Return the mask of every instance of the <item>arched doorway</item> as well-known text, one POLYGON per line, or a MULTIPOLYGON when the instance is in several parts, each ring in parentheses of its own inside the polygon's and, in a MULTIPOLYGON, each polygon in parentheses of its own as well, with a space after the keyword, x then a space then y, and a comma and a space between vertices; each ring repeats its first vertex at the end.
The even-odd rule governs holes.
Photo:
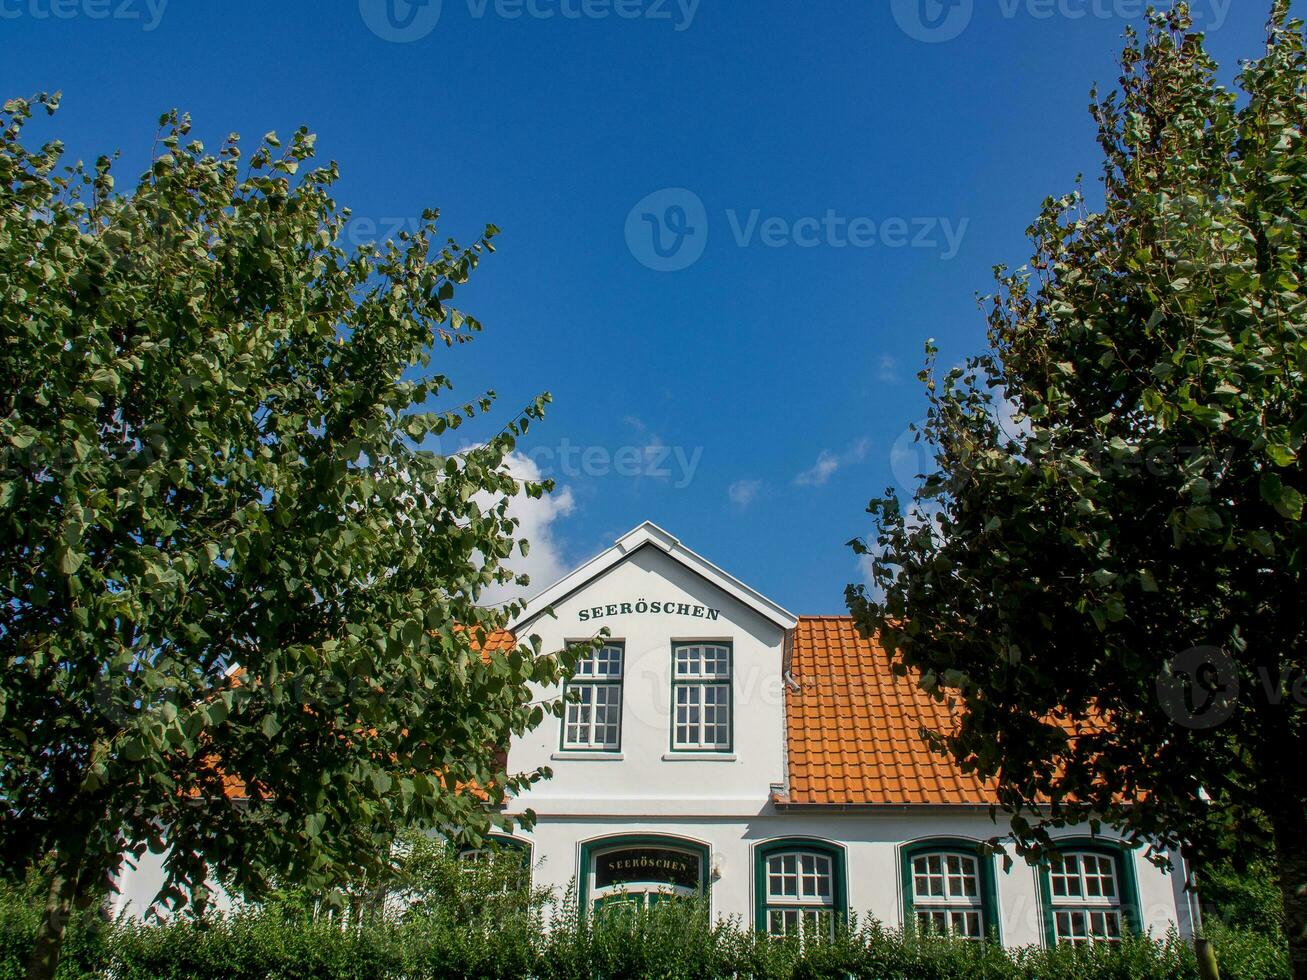
POLYGON ((709 849, 699 842, 663 835, 624 835, 587 842, 581 846, 581 909, 599 912, 621 908, 644 909, 666 900, 677 898, 698 898, 706 893, 709 849))

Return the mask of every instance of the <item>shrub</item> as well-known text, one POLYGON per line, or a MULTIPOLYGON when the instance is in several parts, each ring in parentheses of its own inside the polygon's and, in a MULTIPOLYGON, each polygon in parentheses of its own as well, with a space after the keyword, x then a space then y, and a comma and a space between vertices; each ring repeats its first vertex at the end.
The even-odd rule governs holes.
MULTIPOLYGON (((711 921, 705 902, 668 902, 646 911, 582 918, 570 893, 551 906, 548 895, 526 886, 518 855, 505 854, 473 866, 458 862, 444 847, 420 847, 407 852, 392 878, 344 893, 314 897, 289 889, 268 904, 227 914, 146 925, 128 921, 109 922, 92 909, 70 924, 67 952, 59 971, 60 980, 89 977, 117 980, 186 980, 212 978, 247 980, 358 980, 496 977, 542 980, 613 980, 625 977, 704 978, 727 977, 791 980, 856 977, 914 980, 1191 980, 1198 975, 1191 947, 1174 934, 1155 941, 1136 937, 1116 946, 1017 950, 900 932, 873 922, 855 922, 832 938, 803 942, 758 935, 738 920, 711 921), (407 905, 386 900, 402 892, 407 905)), ((1274 980, 1291 976, 1284 944, 1252 930, 1218 924, 1212 929, 1225 976, 1239 980, 1274 980)), ((0 885, 0 980, 22 978, 41 896, 38 881, 0 885)))

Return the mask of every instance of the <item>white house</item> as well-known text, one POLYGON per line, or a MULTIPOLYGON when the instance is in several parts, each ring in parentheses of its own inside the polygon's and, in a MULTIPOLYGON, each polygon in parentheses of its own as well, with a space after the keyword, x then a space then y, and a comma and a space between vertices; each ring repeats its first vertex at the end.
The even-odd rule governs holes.
MULTIPOLYGON (((581 664, 569 684, 578 700, 509 747, 510 772, 549 766, 555 774, 512 802, 511 815, 534 810, 536 825, 501 841, 529 853, 535 884, 564 892, 573 882, 586 912, 614 902, 649 903, 669 895, 707 895, 715 914, 773 932, 823 928, 852 913, 893 926, 916 924, 967 936, 996 935, 1009 947, 1118 936, 1126 929, 1160 936, 1173 927, 1192 936, 1194 919, 1182 872, 1167 874, 1113 837, 1063 833, 1060 854, 1040 869, 981 854, 980 843, 1003 832, 990 817, 988 788, 927 749, 919 729, 947 725, 947 709, 890 671, 886 655, 842 617, 796 617, 687 548, 664 530, 646 523, 536 597, 512 630, 519 641, 537 635, 546 650, 593 639, 606 627, 610 635, 601 651, 581 664)), ((161 881, 155 861, 125 874, 118 906, 144 910, 161 881)))
POLYGON ((585 910, 610 901, 655 901, 662 895, 708 894, 714 913, 776 932, 826 924, 851 912, 892 925, 915 923, 971 936, 995 933, 1010 947, 1118 935, 1126 928, 1161 935, 1171 928, 1192 934, 1191 905, 1180 873, 1165 873, 1114 838, 1064 833, 1061 855, 1046 869, 980 855, 979 844, 1003 832, 989 817, 987 788, 930 751, 918 731, 947 724, 946 708, 891 672, 886 655, 842 617, 796 617, 687 548, 664 530, 646 523, 536 597, 513 630, 519 640, 535 634, 549 650, 610 632, 602 652, 583 663, 570 683, 580 701, 509 747, 510 771, 550 766, 555 775, 515 801, 514 813, 531 807, 538 823, 515 840, 530 851, 536 884, 564 890, 573 879, 585 910))

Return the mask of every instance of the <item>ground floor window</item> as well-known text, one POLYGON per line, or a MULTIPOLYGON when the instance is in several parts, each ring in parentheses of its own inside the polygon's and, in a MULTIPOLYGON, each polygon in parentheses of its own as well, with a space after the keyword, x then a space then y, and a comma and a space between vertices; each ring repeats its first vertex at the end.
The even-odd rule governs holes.
POLYGON ((755 891, 757 929, 776 936, 831 937, 847 911, 844 853, 842 849, 830 843, 808 839, 784 839, 760 844, 755 853, 756 872, 755 891))
POLYGON ((1081 945, 1097 942, 1119 942, 1127 929, 1139 932, 1137 889, 1130 852, 1122 846, 1098 841, 1062 841, 1041 867, 1041 894, 1045 908, 1045 933, 1049 944, 1062 943, 1081 945))
POLYGON ((458 858, 462 870, 469 875, 481 872, 498 875, 505 890, 530 887, 532 866, 532 846, 527 841, 499 834, 491 834, 479 847, 465 846, 458 851, 458 858))
POLYGON ((996 925, 996 888, 992 857, 984 852, 979 842, 952 838, 920 841, 904 848, 902 854, 902 879, 905 909, 905 925, 920 932, 977 940, 984 938, 996 925))
POLYGON ((601 914, 608 914, 621 909, 645 909, 667 900, 699 898, 707 892, 708 847, 700 843, 675 837, 640 835, 609 838, 582 844, 580 876, 582 907, 601 914))
POLYGON ((505 857, 520 863, 525 867, 529 868, 531 864, 531 844, 527 841, 499 834, 490 834, 479 847, 465 846, 458 851, 458 857, 460 861, 471 866, 488 863, 501 857, 505 857))

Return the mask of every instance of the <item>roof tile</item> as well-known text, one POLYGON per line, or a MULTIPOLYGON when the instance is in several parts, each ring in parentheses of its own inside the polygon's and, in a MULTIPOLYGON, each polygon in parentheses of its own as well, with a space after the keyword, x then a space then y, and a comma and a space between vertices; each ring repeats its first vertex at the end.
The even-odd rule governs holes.
POLYGON ((921 728, 947 732, 954 721, 950 706, 935 701, 908 677, 895 677, 890 668, 890 658, 878 641, 862 638, 849 617, 802 617, 795 628, 791 671, 799 690, 787 689, 786 704, 790 781, 788 802, 797 804, 872 805, 985 805, 995 800, 993 785, 961 772, 952 761, 933 752, 920 733, 921 728))

